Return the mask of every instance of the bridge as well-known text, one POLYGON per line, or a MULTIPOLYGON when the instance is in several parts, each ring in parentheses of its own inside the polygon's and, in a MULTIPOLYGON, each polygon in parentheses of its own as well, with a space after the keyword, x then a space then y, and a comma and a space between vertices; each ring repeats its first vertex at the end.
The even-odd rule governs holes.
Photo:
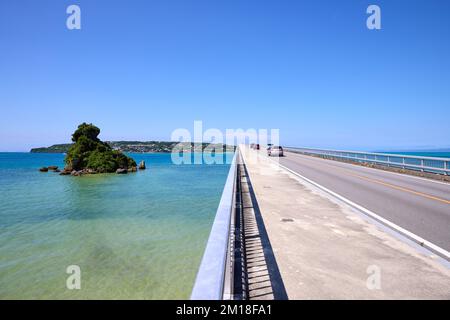
POLYGON ((265 150, 255 150, 240 145, 235 155, 192 293, 191 299, 406 299, 450 299, 450 183, 441 180, 448 180, 450 159, 432 158, 319 149, 287 148, 283 158, 267 157, 265 150))

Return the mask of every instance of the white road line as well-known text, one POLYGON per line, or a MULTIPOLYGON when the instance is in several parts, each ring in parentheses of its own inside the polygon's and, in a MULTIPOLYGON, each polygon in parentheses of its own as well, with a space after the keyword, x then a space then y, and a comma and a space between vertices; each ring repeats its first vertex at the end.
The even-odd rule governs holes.
POLYGON ((284 166, 277 162, 269 158, 266 158, 276 164, 281 168, 299 177, 305 181, 333 196, 354 208, 397 232, 410 239, 422 246, 444 258, 448 261, 450 261, 450 252, 440 247, 401 227, 390 221, 367 209, 340 195, 317 183, 284 166))
POLYGON ((360 168, 374 170, 379 172, 388 173, 407 178, 411 178, 424 181, 426 182, 430 182, 448 186, 450 187, 450 183, 421 177, 411 175, 407 174, 399 173, 386 170, 368 167, 363 166, 359 166, 356 164, 348 163, 336 160, 327 159, 314 157, 302 154, 297 153, 290 151, 286 151, 294 155, 298 155, 321 160, 326 160, 332 162, 357 166, 360 168))

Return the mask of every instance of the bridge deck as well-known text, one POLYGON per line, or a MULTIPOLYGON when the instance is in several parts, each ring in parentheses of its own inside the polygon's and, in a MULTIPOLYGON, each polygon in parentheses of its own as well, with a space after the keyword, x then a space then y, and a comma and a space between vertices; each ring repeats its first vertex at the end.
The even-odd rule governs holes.
POLYGON ((272 252, 287 295, 291 299, 390 299, 427 298, 450 299, 450 272, 449 263, 444 261, 383 227, 372 222, 348 206, 339 202, 313 186, 309 185, 291 173, 279 167, 261 152, 257 155, 257 151, 241 148, 249 178, 250 187, 253 192, 264 229, 267 233, 270 247, 263 250, 272 252), (369 289, 376 285, 376 276, 370 276, 376 270, 380 271, 380 289, 369 289))
POLYGON ((450 252, 450 184, 423 178, 419 178, 405 174, 400 174, 332 160, 327 160, 315 157, 287 152, 286 157, 280 158, 280 164, 325 187, 402 227, 450 252))

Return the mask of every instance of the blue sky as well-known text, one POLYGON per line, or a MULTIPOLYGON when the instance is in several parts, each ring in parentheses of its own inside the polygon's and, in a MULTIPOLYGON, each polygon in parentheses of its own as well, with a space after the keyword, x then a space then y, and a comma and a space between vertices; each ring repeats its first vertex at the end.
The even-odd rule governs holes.
POLYGON ((101 139, 110 140, 168 140, 175 128, 193 129, 193 120, 202 120, 205 128, 279 128, 282 145, 375 150, 450 146, 450 1, 413 0, 365 1, 209 0, 84 1, 46 0, 5 0, 0 2, 0 151, 26 151, 30 148, 68 142, 71 134, 80 122, 92 122, 102 129, 101 139), (382 14, 382 30, 376 31, 366 29, 366 9, 370 3, 380 5, 382 14), (82 14, 82 30, 66 29, 66 8, 71 4, 79 4, 82 14))

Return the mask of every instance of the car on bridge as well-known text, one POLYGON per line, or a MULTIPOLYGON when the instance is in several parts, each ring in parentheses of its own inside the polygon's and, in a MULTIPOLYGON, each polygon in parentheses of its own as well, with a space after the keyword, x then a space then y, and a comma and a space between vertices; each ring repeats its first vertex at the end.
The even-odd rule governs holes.
POLYGON ((250 143, 250 148, 256 150, 260 150, 260 144, 252 143, 251 145, 250 143))
POLYGON ((268 157, 269 156, 276 156, 283 157, 284 155, 283 148, 281 146, 277 146, 271 145, 267 150, 268 157))

